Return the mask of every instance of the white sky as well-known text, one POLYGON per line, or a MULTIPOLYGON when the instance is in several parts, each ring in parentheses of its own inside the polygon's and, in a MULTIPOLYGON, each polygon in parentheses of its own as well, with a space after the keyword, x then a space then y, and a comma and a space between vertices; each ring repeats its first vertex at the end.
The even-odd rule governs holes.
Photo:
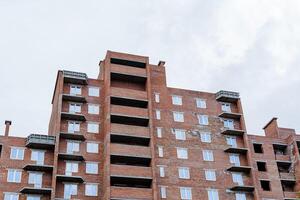
POLYGON ((0 114, 0 134, 4 133, 4 119, 13 120, 11 135, 25 136, 31 133, 47 133, 51 107, 51 99, 58 68, 85 72, 91 77, 96 77, 98 73, 98 61, 104 58, 106 50, 119 51, 149 56, 151 61, 156 64, 160 60, 166 60, 168 86, 204 91, 215 92, 221 89, 237 91, 241 92, 248 133, 262 133, 261 128, 274 116, 278 117, 280 126, 294 128, 299 132, 300 128, 299 112, 300 80, 300 0, 148 0, 114 0, 108 1, 90 0, 86 1, 70 0, 34 1, 0 0, 0 89, 1 93, 0 114))

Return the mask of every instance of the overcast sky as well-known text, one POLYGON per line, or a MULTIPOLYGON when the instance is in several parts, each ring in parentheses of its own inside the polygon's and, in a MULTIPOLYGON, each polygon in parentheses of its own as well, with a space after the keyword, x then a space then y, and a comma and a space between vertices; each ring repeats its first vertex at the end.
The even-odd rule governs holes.
POLYGON ((248 132, 253 133, 262 133, 262 127, 274 116, 278 117, 280 126, 294 128, 300 133, 299 111, 300 82, 300 0, 294 0, 147 0, 112 0, 107 2, 96 0, 57 0, 45 1, 28 0, 24 1, 10 0, 0 0, 0 95, 1 99, 0 110, 1 135, 4 131, 4 119, 13 120, 11 135, 25 136, 31 133, 47 133, 48 125, 51 109, 51 101, 57 70, 62 69, 86 72, 90 78, 98 75, 98 61, 103 59, 107 50, 119 51, 149 56, 151 62, 156 64, 160 60, 166 61, 168 86, 204 91, 215 92, 221 89, 237 91, 241 94, 248 132))

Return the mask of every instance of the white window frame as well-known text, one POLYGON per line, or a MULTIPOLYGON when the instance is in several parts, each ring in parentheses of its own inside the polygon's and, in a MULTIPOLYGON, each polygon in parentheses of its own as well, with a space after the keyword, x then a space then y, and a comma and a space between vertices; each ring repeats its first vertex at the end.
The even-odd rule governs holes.
POLYGON ((19 198, 19 194, 18 193, 10 192, 4 192, 4 200, 18 200, 19 198))
POLYGON ((41 200, 41 196, 39 195, 27 195, 26 198, 26 200, 41 200))
POLYGON ((225 112, 231 113, 231 105, 232 104, 223 102, 222 104, 221 102, 221 109, 224 113, 225 112))
POLYGON ((173 111, 173 120, 176 122, 184 122, 184 112, 173 111))
POLYGON ((68 121, 68 133, 71 133, 80 132, 80 125, 81 123, 77 121, 68 121))
POLYGON ((237 143, 237 137, 235 136, 226 136, 226 141, 227 145, 228 145, 235 148, 238 146, 237 143))
POLYGON ((165 177, 165 166, 159 165, 158 164, 159 172, 159 176, 161 177, 165 177))
POLYGON ((167 187, 165 186, 159 186, 160 188, 160 195, 162 199, 168 198, 167 197, 167 187))
MULTIPOLYGON (((235 193, 235 199, 238 200, 247 200, 246 195, 247 194, 243 193, 237 192, 239 193, 235 193)), ((275 200, 273 199, 267 199, 270 200, 275 200)), ((266 199, 262 198, 264 199, 262 200, 268 200, 266 199)))
POLYGON ((72 174, 74 173, 78 173, 79 163, 75 161, 66 161, 65 170, 65 175, 70 176, 74 175, 72 174))
POLYGON ((177 151, 177 158, 180 159, 188 159, 188 149, 186 148, 177 147, 176 149, 177 151))
POLYGON ((28 184, 33 184, 34 186, 34 188, 42 188, 43 178, 43 173, 41 172, 29 172, 28 180, 28 184))
POLYGON ((67 145, 66 152, 69 154, 73 154, 79 152, 80 152, 80 141, 71 140, 67 140, 67 145))
POLYGON ((78 185, 73 183, 65 183, 64 186, 64 199, 71 199, 72 196, 76 196, 78 193, 78 185), (68 194, 66 190, 69 189, 68 194), (66 187, 71 187, 69 188, 66 187))
POLYGON ((99 169, 99 164, 98 162, 94 162, 86 161, 86 174, 98 174, 99 172, 98 173, 99 169))
POLYGON ((89 103, 88 106, 88 114, 97 115, 99 115, 100 109, 100 108, 99 104, 93 104, 89 103))
POLYGON ((22 170, 18 169, 8 169, 7 176, 7 182, 12 183, 21 183, 22 177, 22 170), (11 177, 12 179, 9 178, 11 177))
POLYGON ((180 194, 181 200, 192 200, 192 188, 188 187, 180 187, 180 194))
POLYGON ((212 136, 211 138, 212 134, 209 132, 201 132, 200 134, 201 142, 206 143, 211 143, 212 141, 212 136))
POLYGON ((206 169, 204 170, 205 172, 205 179, 208 181, 216 181, 216 170, 210 169, 206 169))
POLYGON ((98 196, 98 184, 96 183, 86 183, 85 186, 85 196, 98 196), (94 190, 95 188, 95 191, 92 191, 94 193, 88 193, 91 192, 90 190, 89 192, 88 186, 93 187, 94 190))
POLYGON ((199 108, 207 108, 206 101, 205 99, 197 98, 196 99, 196 107, 199 108))
POLYGON ((36 164, 40 165, 44 165, 45 155, 45 150, 32 149, 31 152, 31 161, 35 161, 36 163, 36 164))
POLYGON ((90 142, 90 141, 86 143, 86 152, 88 153, 92 153, 96 154, 99 153, 99 143, 94 142, 90 142))
POLYGON ((202 152, 203 156, 203 160, 206 161, 214 161, 214 155, 212 150, 203 150, 202 152))
POLYGON ((230 119, 223 119, 224 127, 225 128, 230 129, 234 129, 234 120, 230 119))
POLYGON ((240 161, 239 154, 229 154, 229 162, 235 166, 240 166, 240 161))
POLYGON ((99 123, 95 122, 87 122, 87 132, 89 133, 98 134, 99 132, 99 123))
POLYGON ((173 129, 175 135, 175 139, 178 140, 186 140, 186 130, 182 129, 173 129))
POLYGON ((178 177, 181 179, 190 179, 190 172, 188 167, 178 167, 178 177))
POLYGON ((234 172, 230 173, 232 174, 232 179, 233 183, 239 184, 237 185, 239 186, 243 186, 244 184, 243 176, 242 173, 234 172))
POLYGON ((21 147, 11 147, 10 155, 10 159, 13 160, 24 160, 24 158, 25 148, 21 147))
POLYGON ((156 131, 157 135, 158 138, 162 138, 162 127, 156 127, 156 131))
POLYGON ((207 190, 208 196, 208 200, 219 200, 219 197, 218 190, 214 189, 209 189, 207 190))
POLYGON ((81 108, 82 104, 81 103, 77 103, 71 102, 69 104, 69 113, 81 113, 81 108))
POLYGON ((157 120, 161 120, 161 111, 157 109, 155 111, 155 116, 157 120))
POLYGON ((88 89, 88 96, 93 97, 99 97, 100 95, 100 88, 99 87, 89 86, 88 89))
POLYGON ((164 157, 164 151, 162 146, 158 146, 158 156, 160 157, 164 157))
POLYGON ((155 102, 158 103, 160 102, 160 94, 158 93, 154 93, 155 102))
POLYGON ((82 93, 82 87, 77 85, 70 85, 70 95, 71 95, 78 96, 76 95, 80 96, 82 93), (73 88, 75 89, 72 89, 73 88))
POLYGON ((182 98, 182 96, 176 95, 172 95, 172 104, 175 105, 180 105, 180 107, 183 103, 182 98))
POLYGON ((209 125, 209 119, 208 115, 206 115, 198 114, 197 117, 198 117, 198 121, 199 125, 209 125))

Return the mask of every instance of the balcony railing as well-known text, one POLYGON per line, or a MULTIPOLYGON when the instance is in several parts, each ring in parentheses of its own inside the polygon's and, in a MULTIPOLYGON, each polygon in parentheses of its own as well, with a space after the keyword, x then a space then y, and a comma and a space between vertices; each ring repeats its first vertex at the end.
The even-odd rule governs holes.
POLYGON ((240 98, 239 93, 235 92, 220 90, 222 91, 217 92, 216 94, 216 98, 218 101, 231 102, 235 102, 240 98))
POLYGON ((280 179, 287 180, 295 181, 296 180, 295 175, 296 174, 289 172, 291 173, 283 172, 279 172, 280 178, 280 179))
POLYGON ((49 149, 53 149, 55 145, 55 136, 42 135, 36 134, 32 134, 28 136, 26 140, 26 147, 33 148, 49 149))
POLYGON ((87 84, 87 80, 88 78, 86 74, 84 73, 71 71, 63 70, 64 81, 68 83, 81 84, 87 84))

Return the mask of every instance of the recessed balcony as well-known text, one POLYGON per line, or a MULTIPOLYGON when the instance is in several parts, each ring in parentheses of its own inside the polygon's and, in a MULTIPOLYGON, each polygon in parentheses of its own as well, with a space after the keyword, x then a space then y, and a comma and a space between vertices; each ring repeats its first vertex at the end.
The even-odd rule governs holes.
POLYGON ((222 112, 219 116, 219 117, 232 119, 239 120, 241 118, 242 114, 238 113, 224 112, 222 112))
POLYGON ((247 174, 250 173, 251 169, 251 167, 247 166, 232 166, 228 168, 227 171, 236 172, 242 172, 247 174))
POLYGON ((86 121, 86 119, 84 115, 82 114, 73 113, 67 112, 61 112, 61 118, 65 120, 69 120, 82 121, 86 121))
POLYGON ((248 186, 244 185, 242 186, 234 186, 230 188, 231 191, 238 192, 254 192, 255 187, 253 186, 248 186))
POLYGON ((283 194, 284 192, 284 196, 283 200, 299 200, 298 196, 298 192, 296 192, 284 191, 283 194))
POLYGON ((148 109, 143 108, 139 108, 123 106, 115 105, 111 105, 111 114, 113 115, 126 116, 130 117, 139 118, 148 119, 148 109))
POLYGON ((26 147, 30 148, 43 149, 54 149, 55 143, 55 136, 42 135, 36 134, 30 134, 26 139, 26 147))
POLYGON ((85 136, 81 133, 73 133, 65 132, 61 132, 60 134, 60 138, 68 139, 73 140, 77 140, 84 141, 86 139, 85 136))
POLYGON ((295 182, 296 180, 295 174, 290 172, 279 172, 279 174, 281 181, 288 182, 295 182))
POLYGON ((120 187, 113 186, 110 188, 111 194, 111 199, 116 200, 126 199, 135 200, 139 199, 140 200, 149 200, 153 198, 152 189, 146 188, 138 188, 120 187))
POLYGON ((115 105, 124 106, 140 108, 147 108, 148 106, 148 101, 144 100, 140 100, 127 98, 121 97, 115 97, 111 96, 111 105, 115 105))
POLYGON ((149 123, 149 118, 145 118, 139 117, 129 116, 121 115, 111 114, 111 123, 119 124, 130 125, 137 126, 148 127, 149 123))
POLYGON ((77 84, 86 85, 88 82, 88 78, 86 74, 87 73, 76 72, 64 70, 61 72, 63 72, 64 82, 67 83, 77 84))
POLYGON ((151 179, 152 175, 151 167, 130 166, 128 165, 113 165, 112 163, 110 170, 111 176, 124 177, 129 177, 144 178, 151 179))
POLYGON ((240 98, 239 93, 235 92, 220 90, 222 91, 217 92, 216 95, 216 100, 225 102, 229 102, 233 103, 238 101, 240 98))
POLYGON ((130 177, 112 176, 111 175, 110 180, 111 186, 124 187, 141 188, 151 188, 152 186, 152 178, 144 178, 130 177))
POLYGON ((136 68, 145 69, 146 67, 146 63, 144 62, 136 61, 132 60, 128 60, 119 58, 111 58, 110 61, 112 65, 115 64, 115 65, 126 66, 136 68))
POLYGON ((21 189, 20 192, 20 193, 24 194, 28 194, 43 195, 50 195, 52 191, 52 189, 50 188, 45 188, 29 187, 25 187, 21 189))
POLYGON ((67 160, 80 161, 84 161, 84 157, 80 154, 73 154, 63 153, 59 153, 58 156, 59 159, 63 160, 67 160))
POLYGON ((116 155, 112 155, 111 154, 110 159, 111 164, 116 165, 122 165, 122 166, 126 165, 133 166, 150 167, 151 165, 151 158, 136 157, 132 156, 124 156, 116 155))
POLYGON ((57 181, 62 182, 70 182, 79 183, 83 183, 84 181, 82 177, 80 176, 75 176, 69 175, 71 176, 67 175, 56 175, 56 177, 57 181))
POLYGON ((248 149, 247 148, 235 147, 228 147, 228 148, 224 150, 224 152, 229 153, 246 154, 247 154, 248 149))
POLYGON ((145 91, 143 91, 125 88, 113 87, 112 85, 110 92, 111 92, 111 96, 116 97, 120 97, 124 98, 140 100, 144 101, 148 101, 147 96, 147 92, 145 91))
POLYGON ((239 136, 243 136, 245 132, 244 130, 232 129, 225 129, 221 131, 221 134, 226 135, 239 136))
POLYGON ((147 74, 146 69, 127 66, 114 64, 111 64, 111 72, 123 74, 130 75, 138 76, 143 77, 147 77, 147 74))
POLYGON ((147 127, 136 126, 128 125, 117 124, 111 123, 111 133, 114 134, 120 134, 122 135, 133 136, 146 138, 150 138, 149 128, 147 127))
POLYGON ((111 155, 118 155, 123 156, 138 157, 147 158, 151 158, 151 152, 149 147, 137 146, 129 145, 117 144, 111 143, 111 155))
POLYGON ((66 101, 77 102, 82 103, 86 103, 86 98, 82 96, 78 96, 69 94, 63 94, 62 97, 63 100, 66 101))
POLYGON ((23 168, 24 170, 31 171, 38 171, 49 172, 53 171, 53 165, 47 165, 31 164, 26 164, 23 168))
POLYGON ((150 140, 150 138, 137 137, 125 135, 113 134, 110 135, 111 143, 123 144, 127 145, 144 146, 149 146, 150 140))

